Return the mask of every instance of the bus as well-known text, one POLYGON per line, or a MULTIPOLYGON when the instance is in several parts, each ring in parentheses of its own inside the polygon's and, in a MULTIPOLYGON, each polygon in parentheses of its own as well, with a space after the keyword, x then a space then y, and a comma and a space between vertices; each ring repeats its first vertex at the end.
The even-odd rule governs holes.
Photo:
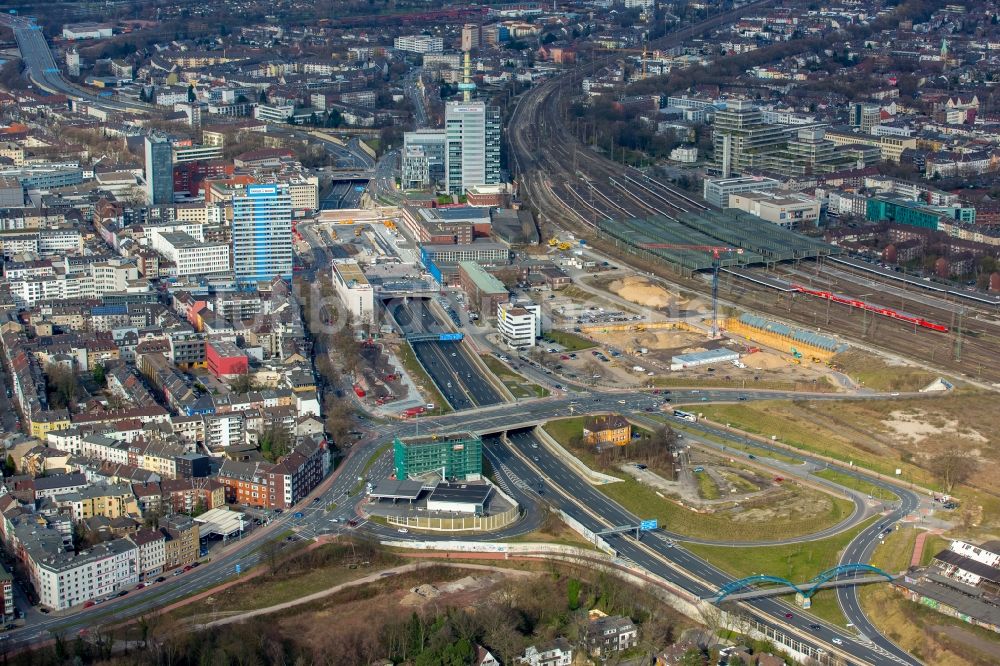
POLYGON ((673 410, 673 417, 692 422, 697 422, 698 418, 696 414, 676 409, 673 410))

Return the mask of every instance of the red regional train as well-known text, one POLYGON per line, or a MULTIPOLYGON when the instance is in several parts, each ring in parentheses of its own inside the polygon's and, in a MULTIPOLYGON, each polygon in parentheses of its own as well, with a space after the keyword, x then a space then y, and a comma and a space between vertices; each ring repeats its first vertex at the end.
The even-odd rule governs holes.
POLYGON ((949 332, 949 327, 928 321, 919 317, 899 312, 892 309, 867 303, 863 301, 837 295, 831 292, 817 290, 794 284, 790 286, 794 291, 811 295, 871 312, 894 319, 912 324, 938 332, 949 332))

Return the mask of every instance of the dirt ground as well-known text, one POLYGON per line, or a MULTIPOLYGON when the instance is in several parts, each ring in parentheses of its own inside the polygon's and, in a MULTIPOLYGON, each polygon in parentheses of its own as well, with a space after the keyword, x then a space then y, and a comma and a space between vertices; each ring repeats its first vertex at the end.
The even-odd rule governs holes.
POLYGON ((679 307, 685 305, 688 301, 658 285, 651 283, 647 278, 639 276, 628 276, 611 282, 606 286, 610 291, 625 299, 642 306, 656 308, 666 308, 670 306, 679 307))

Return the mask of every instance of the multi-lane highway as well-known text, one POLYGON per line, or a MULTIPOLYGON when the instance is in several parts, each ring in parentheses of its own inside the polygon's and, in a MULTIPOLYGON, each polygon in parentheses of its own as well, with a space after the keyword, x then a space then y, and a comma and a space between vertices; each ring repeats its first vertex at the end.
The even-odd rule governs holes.
MULTIPOLYGON (((459 341, 431 341, 410 342, 416 357, 453 409, 460 410, 478 406, 496 405, 503 402, 503 398, 495 386, 485 377, 480 365, 475 362, 468 345, 459 341)), ((389 304, 390 312, 405 336, 446 333, 451 331, 439 321, 427 300, 415 298, 389 304)))
MULTIPOLYGON (((530 431, 511 434, 511 450, 496 444, 489 445, 490 452, 508 468, 527 478, 535 477, 557 493, 547 495, 550 501, 595 533, 615 526, 636 525, 643 517, 630 514, 577 475, 530 431)), ((774 626, 776 630, 803 636, 801 650, 816 657, 821 649, 828 653, 842 652, 860 661, 876 664, 898 662, 919 664, 875 631, 864 634, 872 643, 816 620, 775 599, 758 599, 743 607, 762 624, 774 626)), ((650 533, 639 542, 632 535, 618 534, 603 537, 620 555, 695 596, 707 597, 733 578, 670 540, 650 533)), ((901 518, 906 507, 902 507, 878 524, 892 523, 901 518)), ((850 593, 849 588, 842 588, 840 593, 850 593)), ((857 614, 863 619, 863 613, 857 608, 857 614)))
MULTIPOLYGON (((370 463, 370 459, 379 449, 387 457, 384 447, 400 429, 398 422, 370 423, 369 435, 358 444, 334 476, 300 507, 301 519, 290 511, 278 516, 270 526, 229 547, 202 566, 179 577, 91 609, 48 616, 7 634, 9 647, 46 639, 53 632, 68 634, 89 627, 135 617, 235 575, 237 564, 244 572, 261 559, 261 542, 291 528, 303 538, 350 530, 344 525, 362 499, 359 490, 359 479, 377 480, 390 472, 387 458, 370 463), (325 510, 333 503, 337 507, 331 511, 325 510)), ((528 509, 526 519, 489 538, 494 539, 532 531, 540 518, 534 510, 534 485, 544 476, 547 500, 552 501, 556 487, 565 489, 559 506, 592 530, 632 522, 636 520, 587 484, 567 468, 564 462, 540 446, 533 449, 531 434, 515 434, 513 450, 490 439, 486 452, 517 500, 528 509), (531 452, 525 457, 516 454, 521 448, 531 452)), ((469 431, 495 433, 574 412, 612 410, 645 413, 661 404, 662 396, 639 392, 627 393, 600 392, 558 397, 522 403, 516 411, 504 404, 419 420, 423 432, 469 431)), ((629 537, 611 536, 609 542, 630 560, 695 595, 707 595, 730 578, 681 548, 654 537, 640 544, 629 537)), ((816 635, 805 618, 773 600, 756 600, 752 606, 764 623, 784 624, 818 640, 835 635, 825 626, 816 635), (784 618, 785 612, 793 612, 793 619, 784 618)), ((707 401, 732 400, 737 392, 720 390, 673 391, 677 401, 707 401)), ((857 650, 859 662, 887 663, 880 653, 845 636, 845 649, 857 650)), ((399 537, 389 528, 368 523, 360 527, 382 536, 399 537)), ((863 614, 845 603, 845 611, 858 627, 865 627, 863 614)), ((883 522, 893 521, 912 505, 907 503, 883 522)), ((771 392, 758 397, 793 396, 771 392)), ((877 632, 867 632, 879 648, 877 632)), ((871 543, 859 538, 856 542, 867 548, 871 543)), ((747 399, 757 399, 756 393, 748 392, 747 399)), ((902 497, 906 490, 891 488, 902 497)), ((717 436, 729 436, 721 432, 712 433, 717 436)), ((869 529, 863 537, 873 536, 869 529)))
POLYGON ((0 14, 0 23, 9 27, 13 30, 21 56, 26 65, 29 78, 43 90, 85 100, 95 106, 114 111, 143 112, 157 109, 153 106, 145 103, 118 101, 94 94, 65 80, 62 76, 40 26, 34 23, 34 19, 8 14, 0 14))

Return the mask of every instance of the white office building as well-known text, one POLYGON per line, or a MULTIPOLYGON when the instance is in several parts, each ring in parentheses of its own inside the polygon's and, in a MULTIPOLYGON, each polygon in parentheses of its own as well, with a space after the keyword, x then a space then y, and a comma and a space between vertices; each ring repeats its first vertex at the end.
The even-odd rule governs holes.
POLYGON ((502 341, 512 348, 532 347, 536 345, 536 339, 541 336, 541 327, 542 319, 540 305, 532 303, 498 303, 497 308, 497 327, 502 341))
POLYGON ((332 273, 334 287, 338 296, 350 313, 356 323, 363 324, 374 324, 374 292, 372 287, 356 262, 349 259, 338 259, 333 262, 332 273))
POLYGON ((421 54, 432 53, 442 53, 444 49, 443 37, 419 35, 406 35, 395 38, 394 43, 394 47, 398 50, 408 52, 421 54))
POLYGON ((293 265, 293 249, 291 228, 292 206, 288 186, 284 184, 252 184, 236 190, 233 195, 232 245, 233 249, 233 267, 237 281, 244 284, 269 281, 276 276, 291 281, 293 265))
POLYGON ((774 179, 763 177, 731 177, 729 178, 705 178, 703 186, 703 195, 706 201, 712 205, 721 208, 729 207, 729 195, 753 191, 768 191, 777 189, 781 183, 774 179))
POLYGON ((205 243, 183 232, 163 232, 155 229, 150 234, 151 248, 175 264, 177 276, 207 275, 227 272, 231 269, 229 244, 223 243, 205 243))
POLYGON ((501 183, 500 164, 500 140, 501 124, 499 107, 489 106, 480 101, 470 102, 451 102, 446 105, 445 124, 445 174, 447 191, 462 195, 468 188, 483 185, 493 185, 501 183))

